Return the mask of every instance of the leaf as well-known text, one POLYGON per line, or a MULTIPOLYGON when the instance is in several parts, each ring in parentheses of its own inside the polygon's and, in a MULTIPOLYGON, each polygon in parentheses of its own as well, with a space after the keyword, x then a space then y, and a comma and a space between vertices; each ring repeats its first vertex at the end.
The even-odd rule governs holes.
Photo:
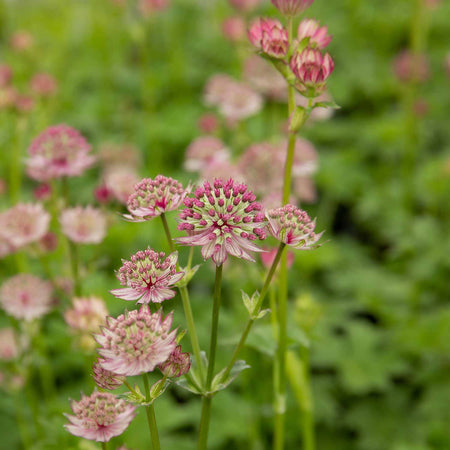
POLYGON ((312 109, 319 108, 342 109, 341 108, 337 103, 336 103, 332 101, 322 101, 324 102, 319 102, 315 103, 312 107, 312 109))
POLYGON ((219 372, 213 379, 211 389, 211 393, 213 393, 224 389, 231 384, 232 381, 244 370, 251 367, 251 366, 247 364, 244 360, 238 360, 236 362, 228 375, 225 380, 221 380, 225 373, 226 368, 219 372))

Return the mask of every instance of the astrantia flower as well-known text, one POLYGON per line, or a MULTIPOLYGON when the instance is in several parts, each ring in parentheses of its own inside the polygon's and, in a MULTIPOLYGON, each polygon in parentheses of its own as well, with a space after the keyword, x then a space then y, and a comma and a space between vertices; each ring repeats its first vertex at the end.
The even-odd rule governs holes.
POLYGON ((296 84, 296 88, 307 96, 314 97, 322 93, 325 88, 325 82, 334 70, 334 62, 328 52, 324 55, 317 49, 308 48, 300 52, 294 54, 290 61, 290 66, 292 71, 298 80, 296 84))
POLYGON ((0 305, 6 312, 17 319, 23 319, 27 321, 40 317, 49 312, 52 306, 52 287, 49 282, 30 274, 19 274, 10 278, 3 283, 0 289, 0 305))
POLYGON ((174 350, 166 361, 158 366, 164 376, 171 378, 179 377, 189 372, 191 362, 189 353, 184 353, 180 350, 183 348, 179 344, 174 350))
POLYGON ((54 77, 46 73, 38 73, 34 75, 30 83, 31 89, 33 93, 39 96, 45 97, 49 97, 53 95, 57 90, 57 83, 54 77))
POLYGON ((136 222, 141 222, 146 220, 150 220, 166 212, 174 210, 178 208, 189 191, 184 189, 181 183, 169 177, 158 175, 154 179, 146 178, 137 183, 134 188, 134 192, 130 196, 127 203, 127 208, 131 215, 124 215, 128 220, 136 222))
POLYGON ((405 50, 398 54, 393 63, 395 74, 399 80, 403 82, 422 83, 428 80, 430 76, 430 67, 429 60, 426 54, 420 53, 413 53, 409 50, 405 50))
POLYGON ((246 31, 246 25, 245 21, 242 17, 238 16, 233 16, 225 19, 222 23, 222 31, 225 38, 232 42, 237 42, 241 41, 245 39, 246 31))
POLYGON ((287 55, 288 47, 289 49, 288 35, 287 31, 278 20, 267 18, 268 19, 260 18, 253 22, 249 29, 248 36, 249 40, 257 49, 261 50, 268 55, 277 58, 283 58, 287 55))
POLYGON ((287 245, 300 250, 309 250, 317 247, 316 243, 324 233, 314 234, 315 225, 315 221, 312 221, 307 213, 293 205, 289 204, 279 208, 267 211, 266 216, 268 220, 268 229, 271 235, 281 242, 287 245))
POLYGON ((332 36, 328 35, 328 28, 325 26, 320 27, 319 22, 313 19, 305 19, 300 22, 298 29, 298 39, 300 42, 304 39, 308 37, 310 38, 308 46, 309 44, 310 48, 315 46, 319 48, 323 48, 329 45, 332 39, 332 36))
POLYGON ((226 95, 219 105, 219 111, 224 117, 230 121, 239 121, 257 114, 262 108, 263 104, 263 100, 260 94, 255 91, 244 83, 240 82, 234 82, 228 86, 228 90, 226 91, 226 95))
POLYGON ((93 366, 93 378, 97 386, 103 389, 110 390, 114 390, 118 388, 122 385, 126 378, 125 376, 116 374, 115 373, 105 369, 102 367, 98 359, 93 366))
POLYGON ((144 304, 139 311, 135 310, 121 315, 116 319, 108 316, 107 325, 102 330, 102 334, 94 336, 100 347, 98 351, 102 359, 98 360, 102 367, 119 375, 132 376, 153 371, 157 365, 166 361, 176 346, 176 330, 170 331, 173 317, 171 312, 163 321, 162 311, 152 314, 148 306, 144 304))
POLYGON ((51 216, 46 212, 41 204, 24 204, 20 203, 0 214, 0 235, 14 247, 20 247, 38 241, 47 233, 51 216))
POLYGON ((133 144, 127 143, 121 143, 105 142, 100 145, 98 153, 100 162, 106 169, 123 167, 138 168, 140 161, 140 151, 133 144))
POLYGON ((121 203, 126 205, 129 197, 134 191, 134 186, 139 180, 139 176, 134 168, 127 166, 120 167, 118 166, 114 166, 107 169, 104 174, 104 182, 105 186, 110 192, 115 199, 121 203))
POLYGON ((94 391, 90 396, 82 395, 80 402, 72 401, 71 406, 74 415, 64 414, 70 423, 65 426, 66 430, 76 436, 99 442, 108 442, 111 438, 121 435, 127 428, 135 416, 135 406, 132 405, 110 393, 94 391))
POLYGON ((11 360, 16 358, 19 352, 17 340, 13 327, 7 327, 0 329, 0 360, 6 360, 4 361, 11 360))
POLYGON ((72 329, 84 332, 93 332, 98 331, 99 327, 103 324, 108 313, 105 303, 101 298, 93 297, 86 298, 73 298, 72 307, 64 313, 64 317, 67 323, 72 329))
POLYGON ((295 16, 299 14, 309 7, 313 2, 315 0, 271 0, 275 7, 283 14, 287 16, 295 16))
POLYGON ((175 292, 169 288, 182 279, 184 272, 176 272, 176 266, 178 253, 174 252, 164 259, 165 254, 162 252, 158 253, 148 247, 145 251, 139 251, 135 254, 131 256, 130 261, 122 260, 123 265, 116 274, 122 286, 127 286, 126 288, 116 289, 110 291, 113 295, 124 300, 132 301, 137 300, 140 304, 156 303, 160 303, 175 296, 175 292))
POLYGON ((265 239, 266 235, 264 229, 264 216, 261 212, 261 205, 255 201, 257 197, 249 190, 245 184, 238 184, 230 178, 227 182, 217 178, 211 185, 208 181, 196 189, 193 197, 185 199, 184 203, 186 207, 180 214, 181 222, 178 226, 178 230, 185 230, 189 232, 190 236, 178 238, 179 243, 192 246, 197 245, 202 247, 201 253, 204 259, 212 258, 216 265, 220 265, 227 259, 227 254, 252 261, 255 261, 248 252, 253 251, 263 251, 252 241, 265 239))
POLYGON ((90 244, 96 244, 101 242, 104 238, 106 234, 106 218, 101 210, 90 206, 84 207, 78 206, 78 207, 67 209, 61 212, 60 220, 62 231, 70 240, 77 243, 90 244))
POLYGON ((29 156, 26 162, 27 166, 27 172, 30 177, 39 181, 44 181, 65 176, 80 176, 85 170, 93 165, 95 158, 89 154, 91 147, 83 136, 76 130, 66 125, 50 126, 33 140, 28 150, 29 156))
POLYGON ((186 150, 185 161, 185 169, 192 172, 200 172, 208 166, 213 161, 218 161, 223 162, 228 161, 230 157, 230 153, 223 141, 213 136, 200 136, 190 143, 190 144, 186 150))

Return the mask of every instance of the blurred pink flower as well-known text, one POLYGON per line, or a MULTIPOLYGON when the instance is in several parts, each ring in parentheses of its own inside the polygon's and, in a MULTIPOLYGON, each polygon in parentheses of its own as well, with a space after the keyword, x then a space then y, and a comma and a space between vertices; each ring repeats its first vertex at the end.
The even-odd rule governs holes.
POLYGON ((71 407, 74 415, 64 414, 70 423, 65 425, 67 431, 76 436, 99 442, 108 442, 111 438, 121 435, 127 428, 135 416, 135 406, 129 404, 110 393, 94 391, 90 396, 82 395, 81 400, 77 402, 72 400, 71 407))
POLYGON ((230 154, 224 143, 218 138, 211 136, 201 136, 193 140, 186 150, 185 161, 184 166, 187 171, 194 172, 199 172, 206 168, 212 161, 224 162, 229 160, 230 154))
POLYGON ((101 298, 90 296, 92 297, 78 298, 74 298, 72 301, 72 307, 64 312, 64 317, 65 321, 72 329, 86 333, 90 333, 99 331, 99 327, 103 324, 108 313, 105 303, 101 298))
POLYGON ((181 345, 177 345, 166 361, 158 366, 161 371, 163 375, 169 378, 177 378, 189 372, 191 363, 190 357, 190 353, 182 353, 182 349, 181 345))
POLYGON ((58 88, 57 83, 54 77, 46 73, 38 73, 33 76, 30 83, 31 91, 35 94, 42 97, 49 97, 55 94, 58 88))
POLYGON ((130 167, 124 166, 125 167, 112 166, 106 170, 103 176, 104 180, 104 185, 109 191, 113 198, 126 206, 129 197, 134 191, 134 187, 139 181, 139 177, 135 169, 130 167))
MULTIPOLYGON (((279 248, 273 248, 269 250, 267 248, 266 251, 260 254, 261 261, 264 267, 268 270, 270 269, 275 259, 278 249, 279 248)), ((287 252, 287 266, 288 268, 292 267, 293 264, 295 259, 295 256, 293 252, 287 252)))
POLYGON ((97 386, 103 389, 110 390, 114 390, 120 387, 126 379, 126 377, 122 375, 118 375, 110 371, 103 368, 100 363, 99 358, 94 364, 92 369, 93 373, 93 378, 97 386))
POLYGON ((232 7, 241 12, 249 12, 256 8, 259 4, 261 4, 262 0, 228 0, 232 7))
POLYGON ((152 12, 162 11, 168 8, 170 4, 169 0, 138 0, 138 8, 141 13, 145 16, 149 16, 152 12))
POLYGON ((12 327, 8 327, 0 329, 0 360, 8 361, 14 359, 18 356, 19 352, 18 344, 16 335, 12 327))
POLYGON ((8 239, 6 239, 1 233, 0 235, 0 259, 5 257, 14 252, 15 250, 14 246, 10 243, 8 239))
POLYGON ((101 184, 103 185, 97 186, 94 190, 94 196, 95 200, 101 204, 105 204, 109 203, 112 199, 113 197, 112 193, 105 184, 101 184))
POLYGON ((225 38, 232 42, 236 42, 244 40, 246 33, 246 22, 242 17, 238 16, 233 16, 225 19, 222 23, 222 32, 225 38))
POLYGON ((116 169, 126 166, 135 169, 140 165, 140 154, 139 149, 132 144, 126 143, 119 143, 105 142, 100 145, 98 154, 99 156, 99 160, 106 170, 112 168, 116 169))
POLYGON ((102 333, 94 336, 100 347, 98 352, 103 359, 98 360, 103 368, 120 375, 133 376, 153 371, 157 365, 165 362, 176 347, 176 330, 170 331, 174 314, 168 314, 163 321, 162 310, 152 314, 147 304, 143 305, 139 310, 127 311, 116 319, 107 317, 107 325, 103 328, 102 333))
POLYGON ((305 19, 300 22, 298 29, 298 39, 301 43, 301 41, 306 38, 310 38, 308 46, 313 47, 324 48, 329 45, 332 39, 332 35, 328 35, 328 28, 325 26, 320 27, 319 22, 313 19, 305 19))
POLYGON ((408 83, 422 83, 426 81, 430 78, 430 69, 428 57, 424 54, 414 54, 409 50, 404 50, 396 56, 393 63, 393 67, 395 75, 400 81, 408 83))
POLYGON ((123 216, 128 220, 135 222, 140 222, 152 219, 159 216, 164 213, 178 209, 184 199, 188 193, 190 188, 184 189, 181 183, 174 179, 161 175, 157 175, 154 179, 144 178, 134 186, 134 191, 127 200, 127 208, 130 214, 123 216))
POLYGON ((15 107, 19 113, 27 113, 33 110, 35 103, 34 99, 31 96, 22 94, 17 94, 15 98, 15 107))
POLYGON ((14 106, 16 102, 16 99, 18 95, 17 91, 13 87, 9 86, 4 86, 6 87, 0 87, 0 110, 2 109, 6 109, 14 106))
POLYGON ((211 258, 216 265, 221 265, 227 258, 227 254, 248 260, 255 261, 248 252, 255 251, 263 251, 252 241, 265 239, 266 235, 264 229, 264 216, 261 212, 261 205, 255 201, 257 197, 243 184, 238 184, 232 179, 225 181, 217 179, 211 184, 206 181, 195 190, 193 197, 186 198, 184 202, 186 207, 180 214, 180 223, 177 229, 187 231, 190 235, 186 237, 181 237, 176 240, 183 245, 194 246, 198 245, 202 247, 201 252, 204 259, 211 258))
POLYGON ((322 55, 321 50, 308 48, 300 52, 294 54, 290 61, 290 67, 297 79, 296 88, 305 95, 315 97, 320 94, 325 90, 325 82, 334 70, 334 62, 329 54, 322 55))
POLYGON ((32 34, 27 31, 23 30, 18 30, 11 35, 10 40, 10 44, 13 50, 21 52, 30 49, 34 44, 34 38, 32 34))
POLYGON ((33 140, 28 150, 29 156, 26 162, 27 168, 27 172, 30 177, 39 181, 44 181, 65 176, 76 176, 80 175, 87 169, 93 165, 95 158, 89 154, 91 147, 83 136, 76 130, 66 125, 50 126, 46 129, 33 140))
POLYGON ((240 182, 244 181, 244 176, 240 173, 239 168, 228 160, 223 160, 217 156, 217 158, 210 160, 206 166, 200 171, 200 175, 202 179, 213 183, 215 179, 218 178, 226 179, 230 177, 234 179, 235 181, 240 182))
POLYGON ((6 280, 2 285, 0 289, 0 303, 3 309, 9 314, 17 319, 22 319, 29 321, 39 318, 49 312, 53 304, 52 295, 52 287, 50 283, 30 274, 18 274, 6 280))
POLYGON ((315 243, 319 240, 323 233, 314 234, 315 225, 315 221, 312 221, 306 212, 293 205, 289 204, 279 208, 270 210, 265 213, 268 221, 268 230, 273 237, 291 247, 301 250, 310 250, 319 246, 315 243))
POLYGON ((52 232, 48 232, 40 239, 39 243, 39 247, 42 252, 50 252, 54 251, 57 247, 58 243, 58 238, 56 234, 52 232))
POLYGON ((312 4, 314 0, 271 0, 274 6, 283 14, 287 16, 295 16, 299 14, 308 8, 312 4))
POLYGON ((317 190, 315 184, 313 180, 310 176, 306 175, 304 176, 297 176, 293 181, 293 190, 294 196, 302 202, 311 204, 316 202, 318 197, 317 190))
POLYGON ((287 31, 278 20, 269 18, 258 18, 252 23, 248 32, 248 37, 253 46, 270 56, 277 58, 283 59, 287 54, 289 46, 288 39, 288 35, 287 31))
POLYGON ((21 247, 39 240, 47 233, 50 221, 50 215, 46 212, 41 204, 24 203, 20 203, 0 214, 0 235, 9 242, 12 247, 21 247))
POLYGON ((9 85, 11 81, 13 74, 12 70, 10 66, 6 64, 0 64, 0 88, 3 88, 9 85))
POLYGON ((205 105, 210 106, 217 106, 226 98, 228 90, 230 85, 234 83, 234 80, 226 74, 216 74, 209 78, 205 86, 203 94, 203 98, 205 105))
POLYGON ((83 207, 79 206, 77 207, 63 210, 60 216, 60 221, 62 232, 66 236, 72 241, 76 243, 91 244, 98 244, 103 240, 106 234, 107 223, 106 218, 101 210, 91 206, 83 207))
POLYGON ((123 265, 116 274, 116 275, 122 286, 127 286, 126 288, 116 289, 109 291, 115 296, 124 300, 132 301, 137 300, 140 304, 156 303, 160 303, 165 300, 173 298, 176 294, 170 287, 174 285, 184 277, 184 272, 177 272, 176 268, 178 256, 178 252, 173 252, 164 259, 165 254, 162 252, 158 253, 149 248, 145 250, 139 251, 130 257, 130 261, 122 260, 123 265))
POLYGON ((52 191, 51 187, 49 183, 40 183, 33 191, 33 195, 36 200, 43 201, 50 199, 52 192, 52 191))
POLYGON ((198 120, 198 127, 200 131, 208 134, 213 133, 218 130, 220 124, 218 119, 216 115, 212 113, 204 113, 198 120))

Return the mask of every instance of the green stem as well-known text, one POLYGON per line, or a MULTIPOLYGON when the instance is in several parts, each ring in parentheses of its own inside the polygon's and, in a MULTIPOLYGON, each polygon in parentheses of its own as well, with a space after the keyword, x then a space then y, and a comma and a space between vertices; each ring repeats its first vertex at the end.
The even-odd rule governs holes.
POLYGON ((101 444, 102 446, 102 450, 107 450, 107 443, 106 442, 102 442, 101 444))
MULTIPOLYGON (((152 450, 160 450, 159 436, 157 427, 155 414, 153 402, 145 407, 146 411, 147 419, 151 437, 152 445, 152 450)), ((147 403, 150 401, 150 389, 149 385, 148 374, 144 372, 143 377, 146 398, 147 403)))
POLYGON ((127 380, 124 380, 124 385, 128 388, 130 392, 137 396, 138 396, 138 395, 135 389, 129 384, 127 380))
POLYGON ((213 302, 212 322, 209 355, 206 382, 206 392, 203 396, 202 411, 198 444, 198 450, 207 450, 207 443, 209 427, 212 396, 208 393, 211 389, 214 371, 216 353, 219 317, 221 298, 221 290, 223 266, 219 264, 216 268, 213 302))
MULTIPOLYGON (((204 382, 203 363, 201 357, 200 347, 191 306, 190 304, 189 293, 186 286, 179 287, 179 288, 188 328, 189 335, 194 356, 199 372, 200 379, 202 383, 204 382)), ((161 216, 163 226, 171 251, 175 251, 175 247, 167 221, 164 212, 161 216)), ((177 261, 177 270, 179 269, 179 265, 177 261)))
MULTIPOLYGON (((280 243, 277 253, 273 262, 266 277, 265 282, 257 303, 254 309, 256 316, 259 312, 270 285, 274 274, 282 255, 283 251, 286 246, 284 243, 280 243)), ((232 357, 230 361, 226 367, 226 369, 222 377, 222 381, 226 379, 231 371, 240 353, 245 345, 246 340, 251 329, 256 319, 250 318, 247 323, 245 328, 242 334, 239 342, 233 353, 232 357)))
POLYGON ((78 250, 76 244, 69 240, 68 239, 69 250, 69 254, 71 266, 72 274, 74 285, 74 293, 76 297, 81 296, 81 285, 79 273, 79 265, 78 250))

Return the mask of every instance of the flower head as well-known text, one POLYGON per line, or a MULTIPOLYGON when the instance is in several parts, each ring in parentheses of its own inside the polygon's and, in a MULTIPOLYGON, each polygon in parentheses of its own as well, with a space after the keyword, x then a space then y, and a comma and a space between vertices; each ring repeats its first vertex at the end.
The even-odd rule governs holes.
POLYGON ((118 388, 122 385, 126 378, 125 376, 115 374, 115 373, 105 369, 102 367, 98 359, 93 366, 93 378, 97 386, 103 389, 110 390, 114 390, 118 388))
POLYGON ((17 338, 14 331, 13 327, 8 327, 0 329, 0 360, 8 361, 14 359, 18 356, 19 352, 17 338))
POLYGON ((324 233, 314 234, 315 225, 315 221, 312 221, 306 212, 293 205, 288 204, 282 207, 267 211, 266 216, 268 220, 268 229, 271 235, 281 242, 287 245, 300 250, 309 250, 317 247, 316 243, 324 233))
POLYGON ((173 319, 172 312, 163 320, 162 311, 152 314, 148 306, 144 304, 139 311, 135 310, 121 315, 116 319, 108 317, 107 324, 103 329, 101 334, 94 336, 100 347, 98 351, 102 359, 98 360, 102 367, 119 375, 132 376, 153 371, 157 365, 166 361, 176 346, 176 330, 170 331, 173 319))
POLYGON ((31 48, 34 44, 34 39, 33 35, 29 32, 25 30, 17 30, 11 35, 10 40, 10 44, 13 50, 20 52, 25 51, 31 48))
POLYGON ((232 42, 237 42, 241 41, 245 39, 246 31, 246 24, 244 19, 240 16, 233 16, 225 19, 222 23, 222 32, 225 38, 232 42))
POLYGON ((78 206, 78 207, 67 209, 61 212, 60 220, 62 231, 70 240, 77 243, 90 244, 98 244, 103 240, 106 234, 106 218, 100 209, 95 208, 91 206, 84 207, 78 206))
POLYGON ((110 291, 113 295, 124 300, 132 301, 137 300, 140 304, 156 303, 160 303, 175 296, 175 292, 169 288, 182 279, 184 272, 176 272, 176 265, 178 257, 178 253, 174 252, 164 259, 165 254, 162 252, 158 253, 148 247, 145 251, 139 251, 135 254, 131 256, 130 261, 122 260, 123 265, 116 274, 122 286, 127 286, 126 288, 116 289, 110 291))
POLYGON ((126 205, 129 197, 134 191, 134 187, 139 180, 139 176, 134 168, 127 166, 122 167, 114 166, 107 169, 104 174, 104 184, 114 198, 119 202, 126 205))
POLYGON ((170 355, 168 359, 163 363, 158 366, 164 376, 171 378, 175 378, 179 377, 188 373, 190 368, 191 362, 189 353, 183 353, 181 350, 181 345, 178 345, 170 355))
POLYGON ((308 46, 313 47, 324 48, 329 45, 332 39, 332 36, 328 35, 328 28, 325 26, 320 27, 319 22, 313 19, 305 19, 300 22, 298 29, 298 39, 301 43, 301 41, 306 38, 310 38, 308 46))
POLYGON ((39 240, 47 233, 51 216, 46 212, 41 204, 28 204, 20 203, 0 214, 0 234, 5 240, 9 242, 12 247, 21 247, 39 240))
POLYGON ((308 48, 300 52, 294 54, 290 61, 290 67, 297 79, 296 87, 301 92, 308 96, 314 97, 321 94, 325 88, 325 82, 331 74, 334 68, 334 62, 328 52, 324 55, 317 49, 308 48))
POLYGON ((181 204, 189 190, 184 189, 180 182, 169 177, 158 175, 154 179, 146 178, 137 183, 134 188, 134 193, 130 195, 127 204, 127 208, 131 215, 124 216, 131 221, 140 222, 152 219, 168 211, 176 210, 181 204))
POLYGON ((265 239, 266 235, 264 229, 264 216, 261 212, 261 205, 255 201, 256 197, 245 185, 237 183, 232 179, 225 181, 216 178, 213 183, 206 182, 196 189, 193 197, 185 199, 184 203, 186 207, 180 214, 181 221, 178 226, 178 230, 185 230, 189 232, 190 236, 178 238, 179 243, 192 246, 197 245, 202 246, 201 254, 205 260, 211 257, 215 265, 220 265, 227 259, 227 254, 252 261, 254 261, 248 251, 263 251, 252 242, 258 239, 265 239))
POLYGON ((185 169, 191 172, 199 172, 206 168, 212 161, 217 161, 224 162, 229 160, 230 154, 222 140, 212 136, 200 136, 190 143, 190 144, 186 150, 186 154, 185 169))
POLYGON ((40 317, 49 312, 53 304, 52 295, 52 287, 49 282, 30 274, 19 274, 10 278, 4 282, 0 289, 0 305, 6 312, 17 319, 22 319, 29 321, 40 317))
POLYGON ((401 81, 408 83, 410 82, 415 83, 422 83, 428 80, 430 76, 430 66, 428 58, 426 54, 420 53, 415 54, 408 50, 405 50, 398 54, 393 63, 395 76, 401 81))
POLYGON ((250 27, 248 34, 249 41, 258 49, 261 50, 268 55, 277 58, 283 58, 287 55, 288 47, 289 49, 288 35, 287 31, 278 20, 267 18, 268 19, 260 18, 254 21, 250 27))
POLYGON ((286 16, 295 16, 299 14, 308 8, 312 4, 314 0, 271 0, 273 4, 280 12, 286 16))
POLYGON ((66 125, 50 126, 33 140, 28 150, 29 156, 26 162, 27 166, 27 172, 30 177, 39 181, 44 181, 65 176, 80 176, 85 170, 93 165, 95 158, 89 154, 91 147, 83 136, 76 130, 66 125))
POLYGON ((65 320, 72 329, 84 332, 96 332, 103 323, 108 313, 105 303, 101 298, 93 297, 89 297, 85 298, 73 298, 72 307, 65 312, 64 315, 65 320))
POLYGON ((260 4, 262 0, 229 0, 229 3, 237 10, 241 12, 248 12, 254 9, 260 4))
POLYGON ((57 90, 57 83, 54 77, 46 73, 38 73, 34 75, 30 83, 31 89, 33 93, 39 96, 45 97, 49 97, 53 95, 57 90))
POLYGON ((70 423, 65 426, 66 430, 76 436, 99 442, 107 442, 113 437, 121 435, 129 425, 135 416, 135 406, 132 405, 110 393, 94 391, 90 396, 82 395, 80 402, 72 401, 71 406, 74 415, 64 414, 70 423))

